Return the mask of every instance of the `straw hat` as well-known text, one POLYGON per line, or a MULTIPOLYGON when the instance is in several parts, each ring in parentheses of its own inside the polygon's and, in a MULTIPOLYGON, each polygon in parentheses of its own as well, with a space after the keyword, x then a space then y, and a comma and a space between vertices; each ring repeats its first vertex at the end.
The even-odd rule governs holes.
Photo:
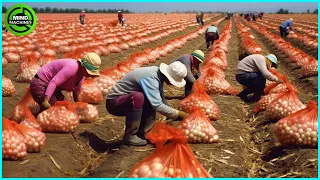
POLYGON ((172 85, 176 86, 177 87, 184 87, 186 83, 187 82, 183 79, 185 78, 187 74, 187 70, 186 66, 179 61, 175 61, 169 65, 162 63, 160 65, 160 72, 166 76, 172 85))
POLYGON ((101 64, 101 59, 98 54, 94 53, 87 53, 82 59, 78 59, 80 62, 82 67, 84 67, 88 73, 88 74, 98 76, 100 75, 99 70, 99 68, 101 64))
POLYGON ((204 53, 200 50, 195 50, 191 55, 201 62, 205 61, 204 60, 204 53))

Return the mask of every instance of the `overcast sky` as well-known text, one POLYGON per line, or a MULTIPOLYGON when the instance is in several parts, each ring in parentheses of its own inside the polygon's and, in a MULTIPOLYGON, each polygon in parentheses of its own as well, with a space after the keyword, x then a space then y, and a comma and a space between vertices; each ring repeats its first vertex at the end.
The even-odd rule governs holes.
MULTIPOLYGON (((218 3, 213 2, 211 3, 149 3, 140 3, 136 2, 118 3, 101 2, 95 3, 50 3, 46 2, 40 3, 29 3, 23 2, 22 4, 27 4, 32 7, 44 7, 71 8, 75 8, 102 9, 126 9, 130 11, 137 12, 159 11, 162 12, 171 12, 176 10, 183 11, 193 10, 198 11, 254 11, 275 12, 281 8, 289 10, 289 12, 306 12, 308 9, 312 12, 318 8, 318 3, 291 3, 293 2, 279 3, 274 2, 266 3, 230 3, 232 2, 218 3)), ((3 2, 3 6, 9 7, 15 4, 19 4, 21 3, 9 3, 3 2)))

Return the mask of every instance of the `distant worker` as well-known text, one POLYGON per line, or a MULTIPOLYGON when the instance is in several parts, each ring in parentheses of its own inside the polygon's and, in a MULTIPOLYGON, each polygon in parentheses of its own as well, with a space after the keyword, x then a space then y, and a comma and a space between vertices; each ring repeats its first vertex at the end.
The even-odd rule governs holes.
POLYGON ((290 19, 285 21, 280 25, 279 30, 280 28, 280 33, 281 37, 286 37, 289 33, 288 28, 293 31, 292 24, 293 19, 291 17, 290 19))
POLYGON ((79 16, 80 22, 83 26, 84 25, 85 11, 83 10, 80 14, 79 16))
POLYGON ((187 70, 187 76, 184 78, 186 82, 185 89, 185 97, 186 97, 192 93, 192 88, 195 81, 201 76, 200 69, 200 65, 204 60, 204 53, 200 50, 195 50, 193 53, 180 56, 180 57, 174 60, 174 62, 179 61, 186 66, 187 70))
POLYGON ((260 12, 258 15, 258 16, 261 20, 264 14, 264 12, 260 12))
POLYGON ((204 13, 202 11, 200 14, 199 12, 196 16, 196 19, 197 23, 201 24, 203 27, 204 23, 203 18, 204 17, 204 13))
POLYGON ((124 26, 124 22, 123 13, 120 11, 118 11, 118 17, 119 23, 123 26, 124 26))
POLYGON ((207 49, 213 44, 215 40, 219 39, 219 32, 218 28, 214 25, 212 25, 208 27, 205 34, 206 44, 207 49))
POLYGON ((8 31, 5 25, 2 25, 2 31, 8 32, 8 31))

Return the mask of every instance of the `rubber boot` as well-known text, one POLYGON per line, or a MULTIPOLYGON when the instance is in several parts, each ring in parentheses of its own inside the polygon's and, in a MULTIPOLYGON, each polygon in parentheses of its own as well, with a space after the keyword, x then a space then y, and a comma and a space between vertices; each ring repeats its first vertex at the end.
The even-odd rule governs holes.
POLYGON ((137 135, 139 128, 141 120, 142 113, 142 109, 133 109, 135 110, 131 110, 126 116, 126 125, 124 139, 124 143, 128 145, 139 146, 143 146, 147 144, 147 141, 142 139, 139 137, 137 135))
POLYGON ((141 122, 138 132, 138 137, 143 138, 141 139, 146 139, 146 133, 147 133, 151 130, 155 123, 156 113, 155 109, 154 111, 153 109, 151 105, 150 104, 149 108, 144 109, 144 111, 142 115, 141 122))

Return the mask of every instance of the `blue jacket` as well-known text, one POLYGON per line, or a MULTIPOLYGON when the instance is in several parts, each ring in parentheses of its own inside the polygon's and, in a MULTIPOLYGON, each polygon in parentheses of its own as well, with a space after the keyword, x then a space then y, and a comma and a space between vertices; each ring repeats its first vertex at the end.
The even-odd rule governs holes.
POLYGON ((293 30, 292 25, 292 21, 291 20, 287 20, 283 22, 280 26, 284 27, 285 28, 290 27, 291 30, 293 30))

